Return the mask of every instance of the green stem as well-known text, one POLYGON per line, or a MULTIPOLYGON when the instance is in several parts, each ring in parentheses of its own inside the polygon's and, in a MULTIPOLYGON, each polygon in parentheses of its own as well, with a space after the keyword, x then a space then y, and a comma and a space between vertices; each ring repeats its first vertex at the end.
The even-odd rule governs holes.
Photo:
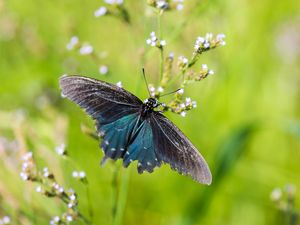
POLYGON ((128 170, 123 170, 120 186, 118 204, 117 208, 118 208, 116 216, 114 225, 121 225, 122 223, 122 219, 124 214, 128 192, 129 181, 130 175, 130 170, 126 169, 128 170))
POLYGON ((114 168, 112 182, 112 205, 112 225, 115 225, 116 223, 117 217, 116 219, 117 214, 118 198, 118 168, 116 164, 114 164, 114 168))
POLYGON ((91 222, 93 223, 94 216, 93 214, 93 210, 91 202, 90 189, 88 185, 88 182, 86 182, 85 185, 86 189, 86 193, 88 205, 88 209, 91 222))
MULTIPOLYGON (((164 63, 164 50, 162 45, 159 49, 160 51, 160 79, 161 81, 163 77, 164 63)), ((161 40, 162 40, 162 35, 161 18, 162 14, 163 13, 159 12, 157 14, 157 25, 158 39, 161 40)))

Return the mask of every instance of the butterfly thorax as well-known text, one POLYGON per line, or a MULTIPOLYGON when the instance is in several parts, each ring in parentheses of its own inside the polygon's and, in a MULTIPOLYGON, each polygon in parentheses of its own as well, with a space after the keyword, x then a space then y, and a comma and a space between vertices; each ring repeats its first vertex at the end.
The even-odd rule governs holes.
POLYGON ((155 98, 149 98, 145 100, 142 108, 142 116, 144 116, 148 113, 154 112, 153 111, 153 109, 157 107, 158 107, 159 103, 158 102, 155 98))

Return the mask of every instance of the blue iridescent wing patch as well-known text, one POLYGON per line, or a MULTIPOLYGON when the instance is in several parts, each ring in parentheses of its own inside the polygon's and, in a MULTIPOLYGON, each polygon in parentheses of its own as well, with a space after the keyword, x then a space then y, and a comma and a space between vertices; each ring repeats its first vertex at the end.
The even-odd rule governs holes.
POLYGON ((96 126, 98 134, 103 139, 100 146, 104 151, 103 163, 109 158, 114 160, 123 159, 123 163, 124 167, 128 167, 133 161, 138 161, 138 173, 145 171, 152 172, 155 167, 159 167, 162 162, 170 164, 171 168, 186 175, 190 175, 195 181, 205 184, 210 184, 212 179, 210 171, 203 157, 194 146, 180 130, 170 121, 160 113, 153 110, 157 105, 157 99, 149 98, 149 102, 144 104, 139 98, 124 89, 112 84, 90 78, 79 76, 64 76, 60 78, 60 85, 63 95, 80 106, 96 121, 96 126))

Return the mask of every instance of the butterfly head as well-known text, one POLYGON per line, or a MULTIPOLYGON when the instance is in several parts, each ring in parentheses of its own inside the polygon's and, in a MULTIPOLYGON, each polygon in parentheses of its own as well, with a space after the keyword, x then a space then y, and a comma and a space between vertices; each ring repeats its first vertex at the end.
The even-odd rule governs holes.
POLYGON ((151 97, 149 98, 144 101, 144 106, 146 110, 152 110, 158 106, 159 104, 159 103, 155 98, 151 98, 151 97))

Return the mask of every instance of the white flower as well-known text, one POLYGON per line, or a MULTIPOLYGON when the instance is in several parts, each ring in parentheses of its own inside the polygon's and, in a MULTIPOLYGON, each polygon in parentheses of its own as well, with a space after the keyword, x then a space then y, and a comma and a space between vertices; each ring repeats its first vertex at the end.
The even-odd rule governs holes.
POLYGON ((79 173, 79 177, 82 179, 86 177, 86 175, 84 171, 80 171, 79 173))
POLYGON ((79 175, 77 171, 73 171, 72 173, 72 177, 77 178, 79 175))
POLYGON ((202 70, 207 70, 208 68, 209 67, 205 64, 202 64, 201 67, 202 70))
POLYGON ((185 105, 186 104, 182 103, 180 104, 180 108, 185 109, 185 105))
POLYGON ((160 43, 161 46, 165 46, 166 45, 166 41, 165 40, 161 40, 160 43))
POLYGON ((67 221, 69 222, 73 221, 73 217, 71 215, 67 215, 66 218, 67 221))
POLYGON ((211 75, 215 74, 214 73, 214 71, 212 70, 208 70, 208 74, 211 75))
POLYGON ((188 63, 188 59, 187 58, 183 56, 179 56, 178 59, 179 64, 187 65, 186 64, 188 63))
POLYGON ((281 196, 282 196, 282 192, 280 188, 275 188, 271 193, 270 198, 272 199, 270 200, 276 201, 280 200, 281 196))
POLYGON ((72 36, 69 42, 66 47, 68 50, 72 50, 79 42, 79 38, 76 36, 72 36))
POLYGON ((88 45, 87 43, 83 45, 79 50, 80 54, 85 55, 91 54, 93 52, 93 48, 89 43, 88 45))
POLYGON ((29 161, 27 160, 32 159, 32 154, 33 156, 32 152, 27 152, 22 158, 23 161, 29 161))
POLYGON ((73 194, 68 198, 72 201, 75 201, 76 200, 76 196, 73 194))
POLYGON ((210 47, 210 43, 209 42, 205 42, 203 46, 205 47, 203 48, 207 48, 206 49, 210 47))
POLYGON ((196 101, 192 101, 192 107, 195 108, 197 107, 197 102, 196 101))
POLYGON ((123 4, 123 0, 105 0, 105 4, 106 3, 111 5, 116 4, 120 5, 123 4))
POLYGON ((101 65, 99 68, 99 73, 102 74, 107 74, 108 72, 108 67, 105 65, 101 65))
POLYGON ((120 81, 115 84, 120 88, 122 88, 122 82, 120 81))
POLYGON ((20 176, 22 180, 28 180, 29 177, 28 174, 27 174, 24 172, 20 172, 20 176))
POLYGON ((177 10, 179 11, 183 10, 184 6, 183 4, 178 4, 176 7, 177 10))
POLYGON ((58 146, 55 148, 56 153, 60 155, 64 155, 66 153, 65 149, 66 151, 65 144, 62 144, 58 146))
POLYGON ((158 0, 156 3, 156 7, 160 9, 167 9, 168 7, 168 3, 164 0, 158 0))
POLYGON ((2 220, 0 220, 0 224, 1 224, 5 225, 10 223, 11 221, 9 216, 4 216, 2 219, 2 220), (2 221, 2 224, 1 222, 2 221))
POLYGON ((191 102, 191 98, 187 97, 189 98, 186 98, 186 105, 189 105, 191 102))
POLYGON ((180 89, 176 92, 181 95, 184 93, 184 89, 180 89))
POLYGON ((36 192, 41 193, 42 191, 42 187, 41 186, 37 186, 36 188, 36 192))
POLYGON ((179 114, 183 117, 187 116, 186 115, 186 112, 184 111, 179 114))
POLYGON ((163 88, 159 86, 157 90, 159 90, 157 91, 161 93, 165 90, 163 88))
POLYGON ((43 168, 43 176, 45 177, 49 177, 50 175, 50 173, 47 167, 43 168))
POLYGON ((102 6, 94 12, 94 16, 97 17, 99 17, 105 15, 107 12, 107 8, 103 6, 102 6))

